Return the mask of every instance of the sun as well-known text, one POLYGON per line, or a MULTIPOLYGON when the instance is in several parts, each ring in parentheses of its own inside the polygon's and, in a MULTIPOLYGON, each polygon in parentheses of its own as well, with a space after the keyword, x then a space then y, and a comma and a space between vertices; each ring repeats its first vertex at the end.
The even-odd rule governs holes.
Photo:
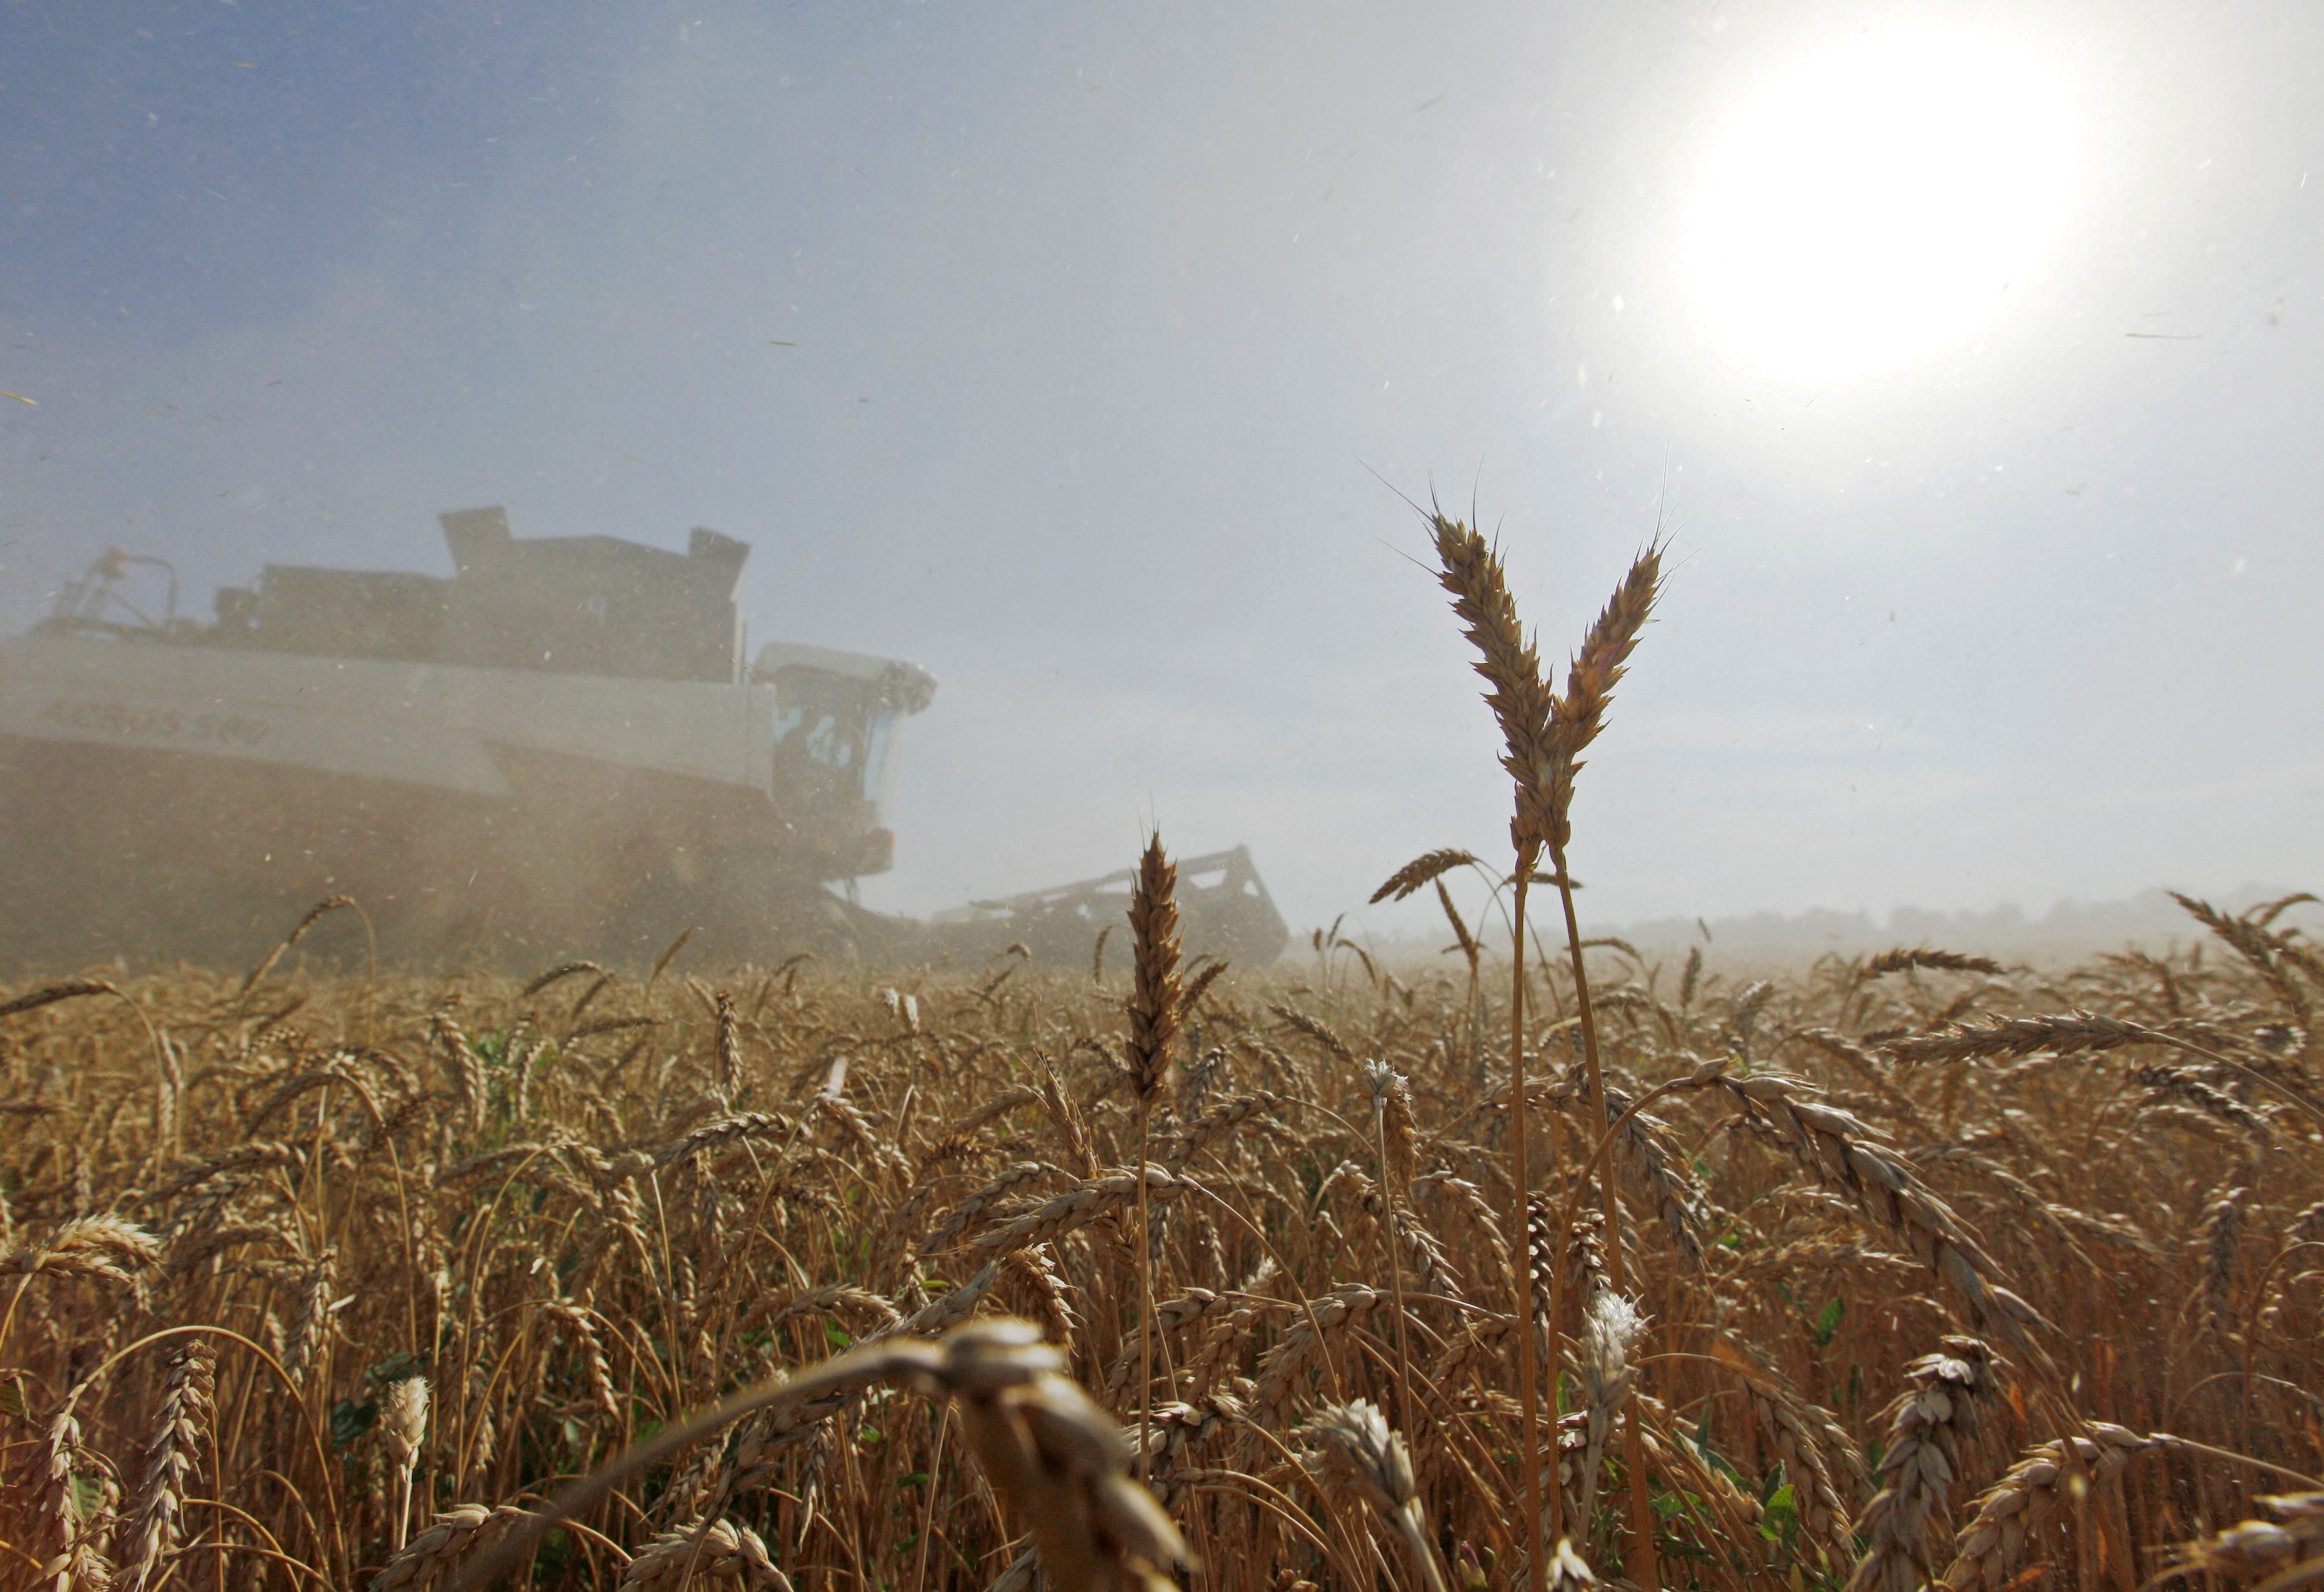
POLYGON ((2067 191, 2070 124, 2064 95, 2028 56, 2004 43, 1910 32, 1859 41, 1804 63, 1744 106, 1707 162, 1692 220, 1691 260, 1702 306, 1714 330, 1746 357, 1768 367, 1813 375, 1855 374, 1902 362, 1975 328, 2041 260, 2059 228, 2067 191))

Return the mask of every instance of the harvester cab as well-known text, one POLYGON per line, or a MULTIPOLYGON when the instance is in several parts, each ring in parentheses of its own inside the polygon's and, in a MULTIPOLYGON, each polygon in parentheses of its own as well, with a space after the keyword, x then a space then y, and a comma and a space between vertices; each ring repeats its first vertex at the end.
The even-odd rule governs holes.
POLYGON ((52 628, 133 634, 166 634, 177 628, 178 576, 174 565, 158 557, 134 554, 115 545, 99 555, 78 579, 65 583, 46 625, 52 628), (160 571, 163 583, 160 618, 148 615, 138 599, 145 595, 132 588, 134 573, 148 569, 160 571))

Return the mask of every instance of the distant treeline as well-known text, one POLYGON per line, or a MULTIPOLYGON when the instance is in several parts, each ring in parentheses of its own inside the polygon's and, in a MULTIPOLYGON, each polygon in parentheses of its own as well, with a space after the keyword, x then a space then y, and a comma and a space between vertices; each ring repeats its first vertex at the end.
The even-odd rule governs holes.
MULTIPOLYGON (((2203 939, 2207 931, 2163 889, 2154 889, 2124 900, 2089 902, 2065 899, 2035 914, 2015 902, 1950 912, 1906 905, 1883 913, 1816 907, 1788 914, 1771 911, 1706 919, 1677 916, 1609 921, 1582 912, 1584 935, 1616 939, 1636 947, 1665 949, 1702 944, 1727 949, 1865 951, 1918 945, 1980 952, 2024 946, 2031 955, 2044 947, 2079 953, 2134 944, 2151 949, 2203 939)), ((2246 885, 2209 897, 2212 906, 2236 913, 2258 902, 2282 901, 2295 886, 2246 885)), ((1382 952, 1436 950, 1429 929, 1407 930, 1400 923, 1388 932, 1365 935, 1363 942, 1382 952)), ((2324 906, 2295 905, 2286 911, 2282 926, 2324 932, 2324 906)))
MULTIPOLYGON (((2000 941, 2156 942, 2200 938, 2203 932, 2165 890, 2154 889, 2125 900, 2094 902, 2063 900, 2036 916, 2013 902, 1981 911, 1941 912, 1911 906, 1899 906, 1885 915, 1818 908, 1790 914, 1769 912, 1706 920, 1667 916, 1586 931, 1611 933, 1638 945, 1669 945, 1702 940, 1706 929, 1711 943, 1740 946, 1780 944, 1852 946, 1917 944, 1980 947, 2000 941)), ((2293 886, 2266 889, 2252 884, 2213 898, 2214 905, 2237 912, 2256 902, 2279 898, 2293 886)))

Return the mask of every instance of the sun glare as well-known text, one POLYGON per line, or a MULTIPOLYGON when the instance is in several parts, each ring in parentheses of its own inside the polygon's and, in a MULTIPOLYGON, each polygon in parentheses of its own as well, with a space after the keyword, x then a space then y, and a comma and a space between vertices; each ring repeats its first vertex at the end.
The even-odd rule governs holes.
POLYGON ((1712 327, 1747 356, 1769 366, 1813 375, 1849 374, 1898 362, 1971 329, 2038 263, 2063 208, 2070 132, 2063 95, 2030 60, 2011 47, 1964 38, 1911 34, 1862 41, 1805 63, 1746 106, 1711 158, 1692 221, 1693 272, 1712 327))

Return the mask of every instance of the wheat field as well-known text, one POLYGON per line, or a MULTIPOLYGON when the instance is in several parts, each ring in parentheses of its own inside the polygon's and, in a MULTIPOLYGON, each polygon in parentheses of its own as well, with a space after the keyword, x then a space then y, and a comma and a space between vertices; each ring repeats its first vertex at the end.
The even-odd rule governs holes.
POLYGON ((1269 971, 1180 963, 1167 853, 1153 841, 1111 973, 1005 954, 983 968, 888 973, 819 964, 423 976, 307 965, 295 943, 261 967, 22 985, 0 1013, 0 1587, 601 1587, 1218 1588, 2135 1587, 2324 1582, 2324 1129, 2312 1017, 2324 965, 2296 897, 2232 915, 2191 899, 2183 948, 2037 972, 1944 947, 1822 960, 1762 980, 1579 935, 1564 881, 1576 776, 1659 588, 1657 551, 1641 556, 1553 691, 1484 540, 1435 514, 1435 551, 1502 728, 1515 815, 1507 855, 1416 857, 1379 895, 1436 894, 1454 943, 1442 958, 1387 965, 1331 933, 1269 971))

